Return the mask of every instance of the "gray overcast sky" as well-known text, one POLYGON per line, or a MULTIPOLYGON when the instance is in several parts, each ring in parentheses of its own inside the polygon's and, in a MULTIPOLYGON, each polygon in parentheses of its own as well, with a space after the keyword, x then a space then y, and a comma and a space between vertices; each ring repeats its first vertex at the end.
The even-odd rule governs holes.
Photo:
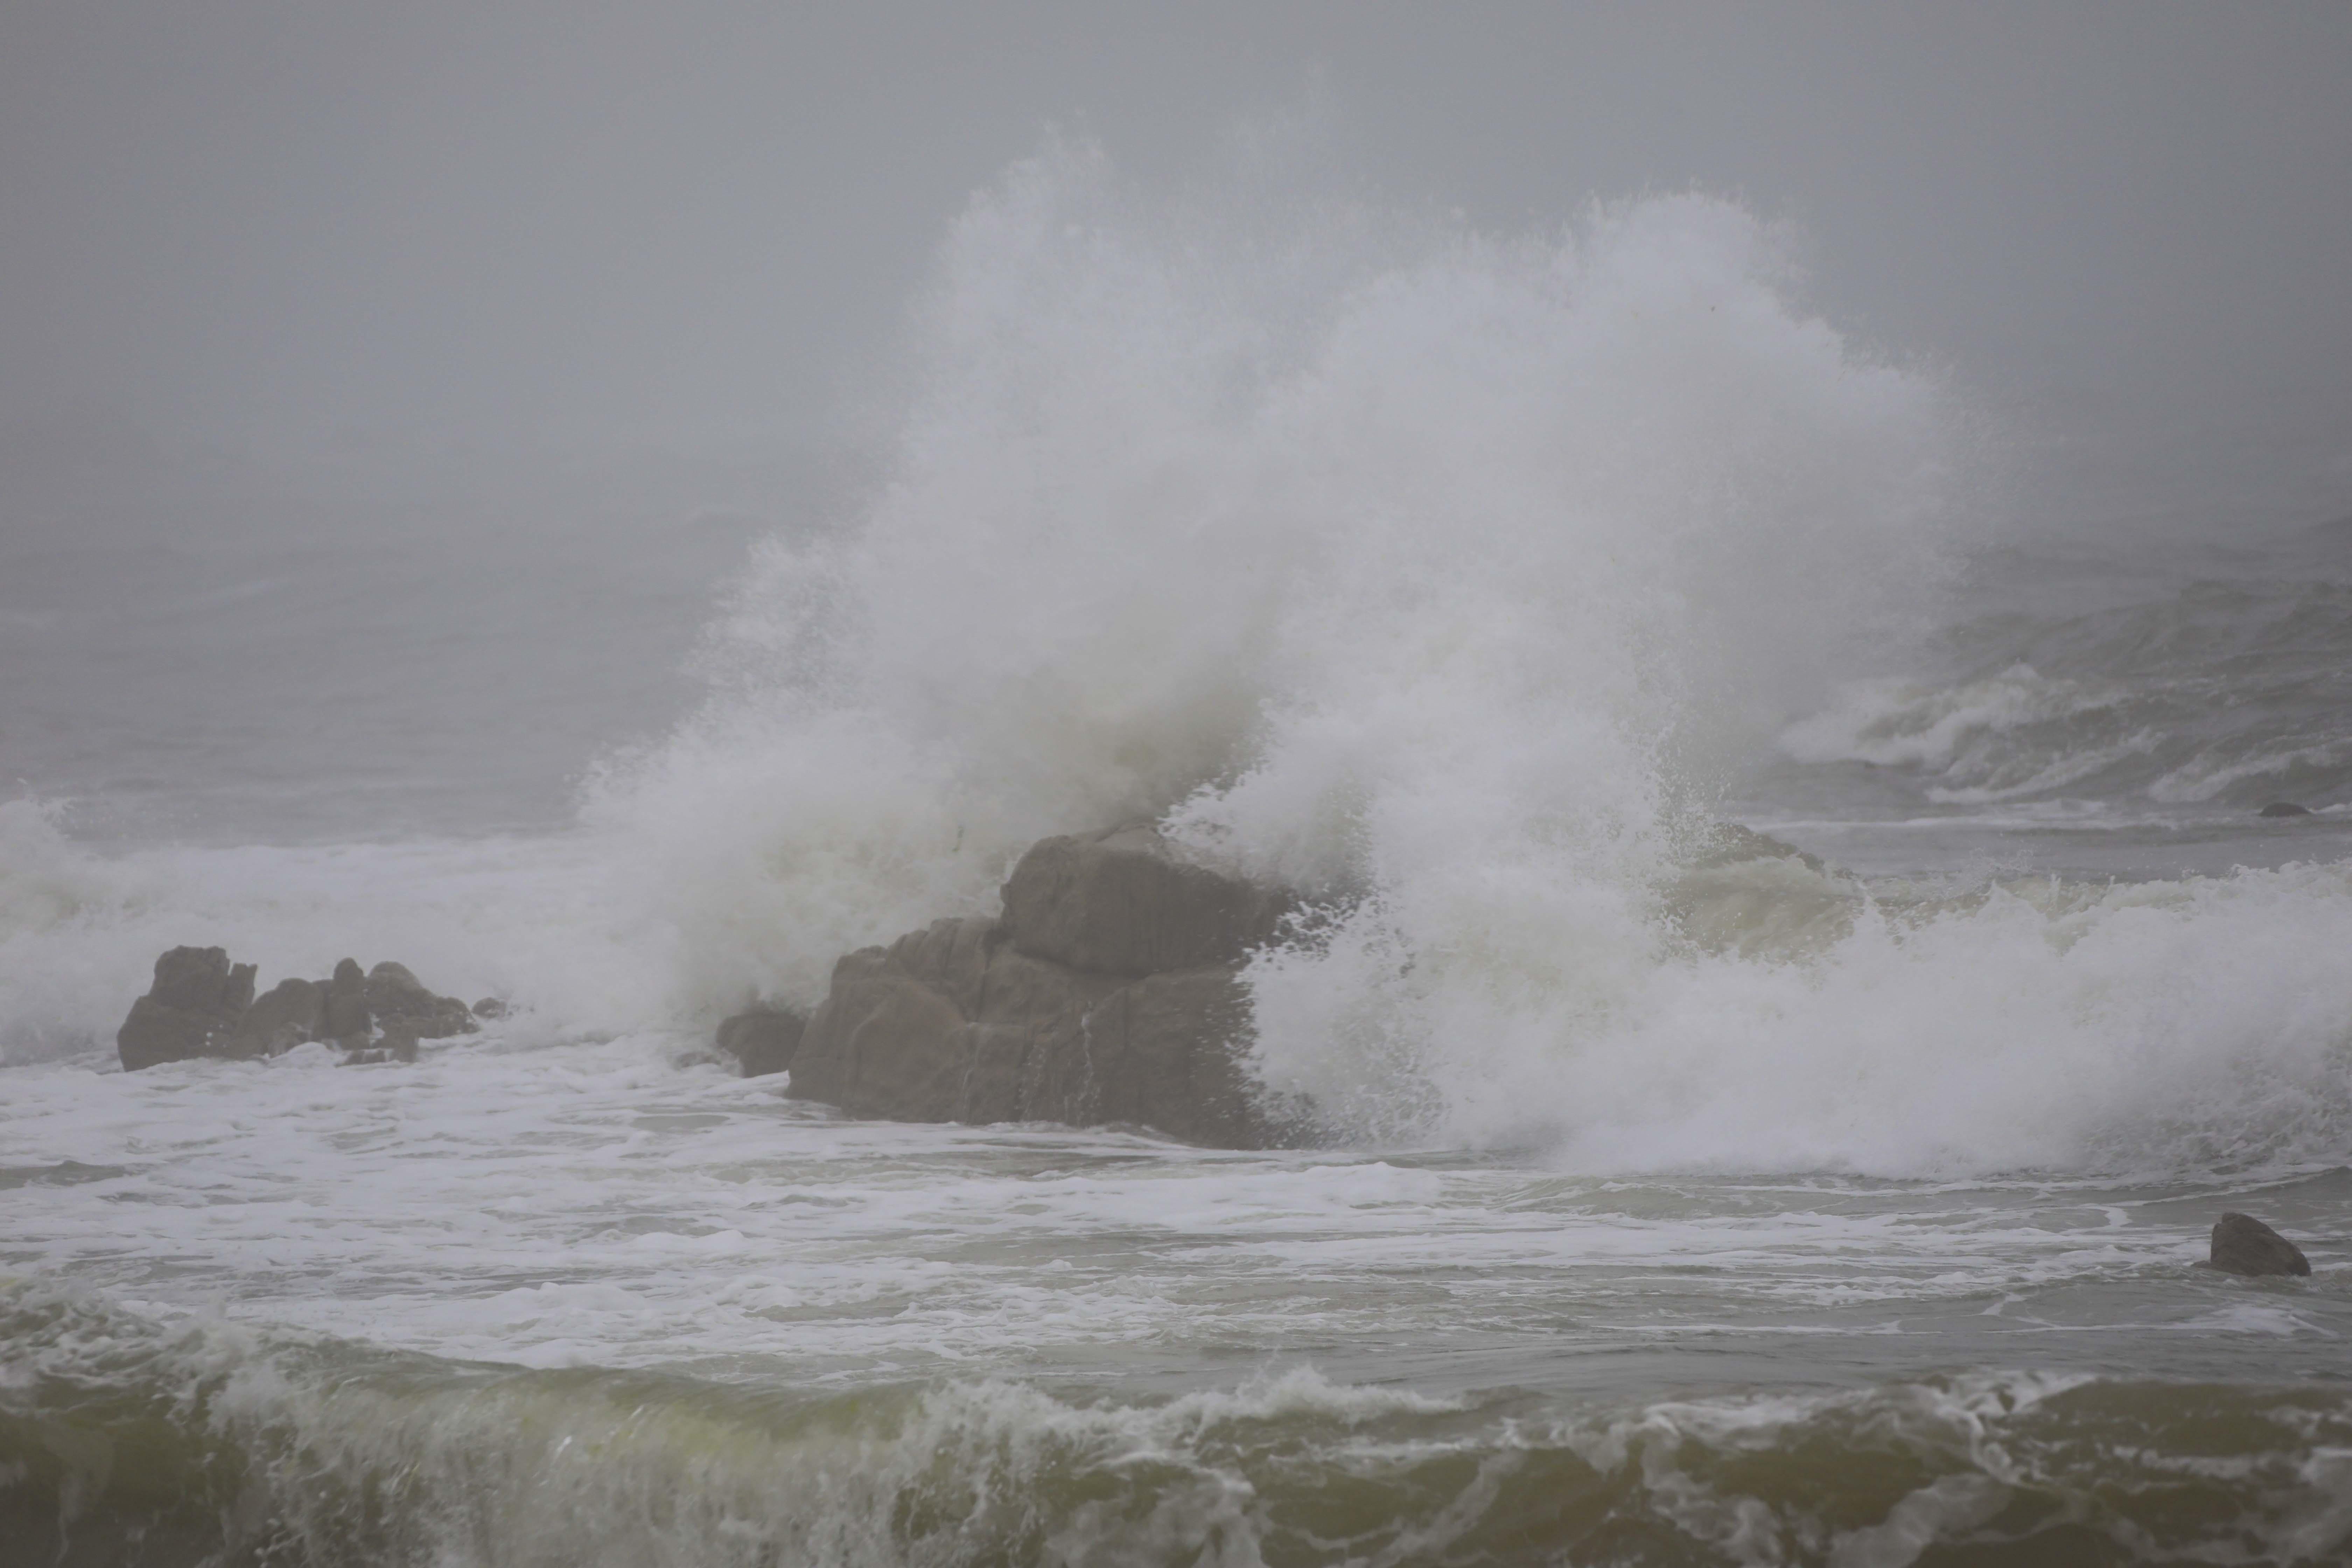
POLYGON ((351 443, 646 443, 690 449, 824 438, 845 383, 884 348, 948 218, 1054 121, 1090 133, 1146 180, 1207 165, 1235 116, 1281 111, 1319 79, 1336 108, 1335 159, 1363 187, 1505 228, 1554 225, 1591 196, 1702 184, 1799 222, 1810 237, 1811 301, 1876 344, 1938 358, 1992 406, 2057 432, 2092 435, 2149 487, 2176 482, 2189 454, 2219 483, 2276 482, 2294 505, 2352 505, 2352 5, 1553 5, 1320 4, 822 5, 264 3, 10 0, 0 32, 0 424, 46 428, 71 409, 116 408, 164 441, 290 456, 351 443))

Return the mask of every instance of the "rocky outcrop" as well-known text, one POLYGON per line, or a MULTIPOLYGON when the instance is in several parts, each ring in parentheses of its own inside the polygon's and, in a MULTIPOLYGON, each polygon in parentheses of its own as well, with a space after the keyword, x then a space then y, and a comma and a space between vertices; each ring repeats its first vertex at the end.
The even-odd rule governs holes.
POLYGON ((761 1005, 724 1020, 717 1030, 717 1046, 738 1059, 744 1077, 766 1076, 790 1070, 803 1036, 806 1021, 800 1013, 761 1005))
POLYGON ((150 992, 135 1000, 118 1035, 118 1051, 125 1070, 197 1057, 247 1054, 236 1048, 235 1029, 253 1002, 255 969, 252 965, 232 965, 224 949, 184 947, 171 949, 156 960, 150 992))
POLYGON ((2297 803, 2284 801, 2279 801, 2265 805, 2258 811, 2257 816, 2265 818, 2284 818, 2307 816, 2315 814, 2309 808, 2297 803))
POLYGON ((1081 1125, 1131 1122, 1205 1145, 1255 1148, 1293 1141, 1298 1108, 1271 1105, 1255 1092, 1240 1056, 1248 1037, 1249 1004, 1237 973, 1244 955, 1274 935, 1289 902, 1284 894, 1194 863, 1147 826, 1041 841, 1022 858, 1003 889, 1003 917, 941 920, 889 945, 852 952, 837 962, 827 998, 808 1023, 792 1061, 791 1096, 831 1103, 857 1115, 933 1121, 1052 1121, 1081 1125))
POLYGON ((232 965, 224 949, 179 947, 157 959, 152 990, 135 1001, 118 1036, 118 1051, 126 1071, 193 1058, 248 1058, 275 1056, 303 1043, 326 1040, 344 1047, 352 1060, 415 1059, 417 1040, 475 1032, 473 1013, 460 1001, 429 993, 404 965, 386 962, 363 973, 354 960, 341 960, 328 981, 286 980, 257 999, 254 995, 254 965, 232 965))
POLYGON ((2211 1230, 2210 1267, 2244 1276, 2308 1276, 2312 1270, 2301 1250, 2265 1224, 2246 1214, 2226 1211, 2211 1230))

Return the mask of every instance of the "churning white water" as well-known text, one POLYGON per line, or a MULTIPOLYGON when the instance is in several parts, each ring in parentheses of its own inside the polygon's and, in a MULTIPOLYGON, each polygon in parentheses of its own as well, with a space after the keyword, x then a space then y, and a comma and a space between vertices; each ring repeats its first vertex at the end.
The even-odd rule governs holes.
MULTIPOLYGON (((1930 376, 1893 366, 1802 310, 1772 231, 1730 203, 1683 195, 1596 211, 1568 235, 1510 241, 1323 208, 1244 244, 1215 209, 1142 207, 1087 149, 1063 148, 1012 174, 958 222, 920 323, 920 381, 891 477, 843 531, 770 542, 712 635, 723 689, 667 748, 607 781, 589 814, 625 847, 631 895, 674 930, 681 1007, 725 1005, 755 990, 813 1005, 835 954, 950 912, 987 912, 1010 859, 1041 835, 1153 816, 1202 849, 1328 900, 1313 937, 1264 956, 1253 973, 1264 1076, 1316 1096, 1355 1135, 1549 1146, 1578 1166, 1835 1167, 1902 1173, 2049 1164, 2321 1152, 2341 1136, 2340 1045, 2352 990, 2320 956, 2351 934, 2341 878, 2308 870, 2129 895, 2011 887, 1913 919, 1872 908, 1802 962, 1692 952, 1661 912, 1661 888, 1771 718, 1832 698, 1826 677, 1917 609, 1968 539, 1967 417, 1930 376)), ((1858 753, 1875 763, 1945 760, 1946 732, 2000 724, 1963 692, 1948 710, 1858 753)), ((1803 761, 1857 755, 1834 706, 1781 741, 1803 761)))
MULTIPOLYGON (((2032 547, 1986 545, 1979 428, 1945 380, 1819 320, 1777 232, 1733 202, 1685 194, 1595 208, 1565 231, 1517 237, 1256 188, 1147 200, 1086 145, 1062 143, 1007 174, 957 218, 909 331, 904 420, 872 484, 824 516, 771 532, 719 594, 697 660, 709 697, 663 739, 546 761, 468 685, 467 743, 584 781, 577 820, 540 830, 456 805, 466 747, 416 701, 371 710, 282 679, 289 655, 347 632, 292 618, 254 659, 281 673, 230 746, 189 730, 170 770, 39 752, 47 796, 0 803, 0 1524, 43 1563, 1990 1563, 2004 1549, 2327 1563, 2348 1541, 2341 1232, 2352 1131, 2352 911, 2340 541, 2136 560, 2075 601, 2032 547), (982 913, 1030 841, 1140 818, 1311 903, 1249 967, 1259 1079, 1317 1102, 1326 1149, 1245 1154, 1188 1149, 1123 1131, 857 1124, 724 1070, 710 1026, 757 995, 814 1005, 838 955, 948 914, 982 913), (438 990, 508 1000, 505 1020, 407 1063, 341 1068, 325 1053, 116 1071, 111 1034, 163 947, 222 944, 274 980, 394 957, 438 990), (2188 1274, 2216 1211, 2254 1205, 2305 1241, 2316 1276, 2266 1283, 2188 1274), (100 846, 79 832, 117 781, 187 815, 100 846), (1738 819, 1823 857, 1710 864, 1715 823, 1738 819), (205 810, 283 798, 300 831, 223 835, 205 810), (416 832, 350 816, 392 797, 443 802, 416 832), (325 729, 373 747, 365 769, 284 740, 325 729), (2252 808, 2292 792, 2315 813, 2265 822, 2252 808)), ((464 575, 373 679, 520 658, 495 594, 464 575)), ((46 608, 0 624, 49 662, 40 713, 115 679, 46 608)), ((233 670, 255 580, 247 599, 178 605, 175 637, 233 670)), ((542 620, 520 635, 549 670, 566 634, 542 620)))

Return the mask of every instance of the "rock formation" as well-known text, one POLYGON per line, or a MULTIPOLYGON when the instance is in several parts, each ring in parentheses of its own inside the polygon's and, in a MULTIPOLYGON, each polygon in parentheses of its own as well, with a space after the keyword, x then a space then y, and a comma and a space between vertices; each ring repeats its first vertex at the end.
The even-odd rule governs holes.
POLYGON ((234 1030, 253 1002, 255 967, 231 964, 224 949, 179 947, 168 951, 156 960, 150 992, 135 1000, 118 1035, 118 1052, 126 1071, 194 1057, 249 1054, 236 1047, 234 1030))
POLYGON ((350 1060, 415 1059, 417 1040, 473 1032, 478 1026, 464 1003, 429 993, 404 965, 386 962, 363 973, 355 961, 344 959, 327 981, 286 980, 257 999, 254 996, 254 965, 232 965, 224 949, 178 947, 158 957, 151 991, 135 1001, 118 1036, 118 1050, 126 1071, 194 1058, 247 1058, 274 1056, 310 1041, 334 1041, 351 1053, 350 1060))
POLYGON ((2294 802, 2279 801, 2265 805, 2257 812, 2258 816, 2265 818, 2283 818, 2305 816, 2315 815, 2309 808, 2294 802))
POLYGON ((1003 889, 1003 917, 951 919, 838 960, 826 1000, 809 1021, 791 1061, 791 1096, 826 1102, 859 1115, 932 1121, 1055 1121, 1079 1125, 1132 1122, 1209 1146, 1255 1148, 1288 1142, 1300 1120, 1296 1109, 1270 1105, 1255 1093, 1238 1055, 1249 1033, 1249 1003, 1237 973, 1244 955, 1274 935, 1290 902, 1284 894, 1194 863, 1148 826, 1041 841, 1021 859, 1003 889))
POLYGON ((2210 1267, 2244 1276, 2308 1276, 2312 1270, 2302 1251, 2265 1224, 2243 1213, 2225 1212, 2211 1230, 2210 1267))

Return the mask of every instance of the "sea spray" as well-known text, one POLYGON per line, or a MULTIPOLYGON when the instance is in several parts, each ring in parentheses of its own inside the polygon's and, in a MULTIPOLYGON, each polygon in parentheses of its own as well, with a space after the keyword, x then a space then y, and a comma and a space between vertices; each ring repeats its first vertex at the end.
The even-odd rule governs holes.
POLYGON ((888 481, 839 527, 772 542, 713 632, 720 689, 669 745, 608 779, 590 812, 623 842, 637 896, 668 925, 684 1007, 761 993, 813 1004, 837 953, 950 913, 989 913, 1009 863, 1034 837, 1150 816, 1201 852, 1307 891, 1313 917, 1253 964, 1256 1069, 1271 1086, 1313 1096, 1335 1140, 1549 1146, 1577 1167, 1843 1168, 1902 1174, 2131 1161, 2153 1167, 2326 1159, 2343 1137, 2352 997, 2326 956, 2352 933, 2340 873, 2289 869, 2143 894, 2009 885, 1906 908, 1849 884, 1856 913, 1803 952, 1708 951, 1676 922, 1669 892, 1735 758, 1877 658, 1871 638, 1937 582, 1968 509, 1966 416, 1933 379, 1889 366, 1797 308, 1774 231, 1733 204, 1686 195, 1596 209, 1567 234, 1505 238, 1308 203, 1286 228, 1137 196, 1089 148, 1059 145, 979 195, 953 229, 913 336, 920 375, 888 481))
MULTIPOLYGON (((1429 993, 1514 994, 1540 1013, 1597 967, 1634 973, 1656 957, 1652 888, 1728 732, 1809 691, 1901 589, 1932 578, 1953 497, 1951 419, 1934 383, 1880 363, 1794 306, 1777 235, 1733 203, 1687 195, 1596 209, 1569 232, 1506 238, 1322 200, 1274 226, 1206 200, 1146 202, 1089 147, 1062 144, 1010 173, 957 221, 913 333, 919 374, 889 479, 840 528, 773 542, 714 633, 722 689, 669 745, 604 780, 590 815, 627 839, 640 896, 671 922, 683 1002, 705 1007, 756 990, 813 1003, 837 952, 950 913, 986 912, 1011 858, 1039 836, 1156 816, 1199 847, 1376 919, 1429 993)), ((1453 1027, 1442 1005, 1402 1030, 1419 1050, 1453 1027)), ((1268 1063, 1318 1044, 1267 1039, 1268 1063)))

